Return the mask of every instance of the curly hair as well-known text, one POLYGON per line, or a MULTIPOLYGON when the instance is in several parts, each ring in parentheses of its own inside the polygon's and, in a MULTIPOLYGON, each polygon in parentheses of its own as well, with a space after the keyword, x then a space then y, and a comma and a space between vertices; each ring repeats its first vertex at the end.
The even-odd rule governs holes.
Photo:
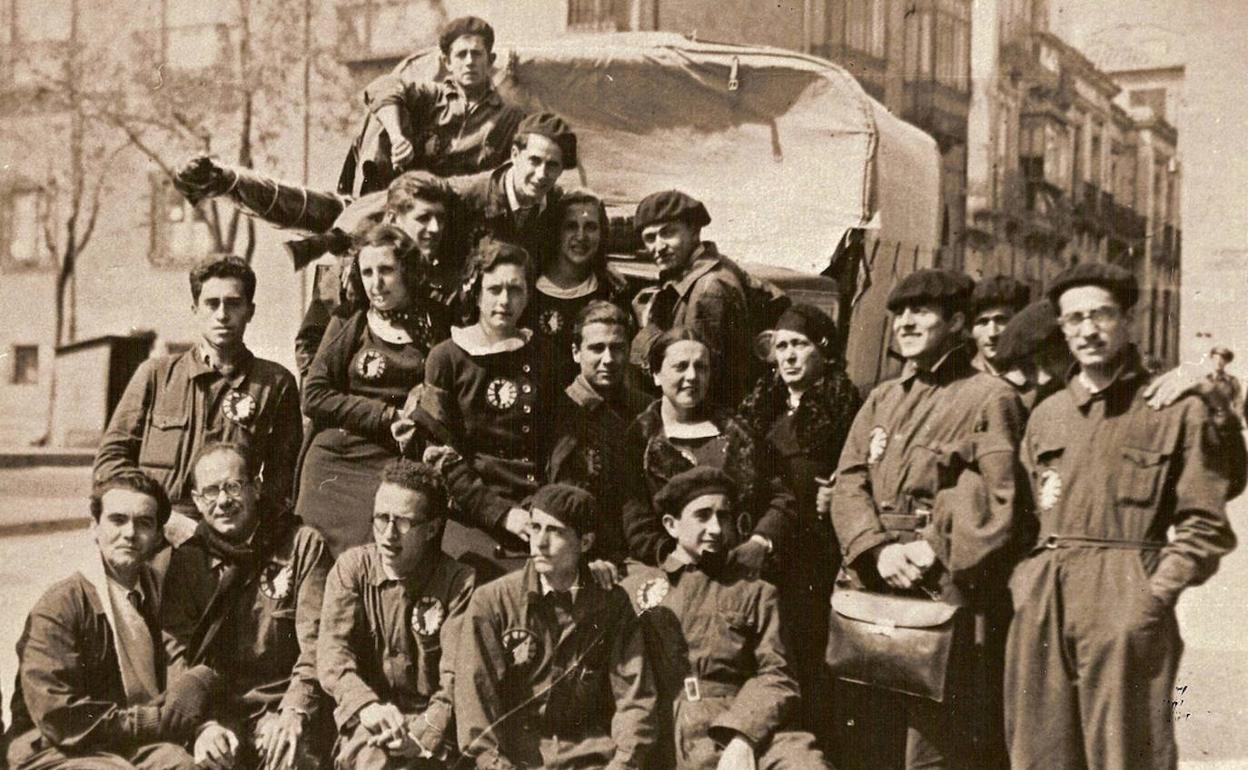
POLYGON ((447 514, 447 496, 442 480, 438 472, 428 464, 401 457, 392 461, 382 468, 380 479, 381 483, 388 483, 425 496, 430 506, 429 517, 444 518, 447 514))
POLYGON ((510 243, 487 237, 482 239, 466 261, 461 296, 461 304, 465 309, 468 323, 477 323, 479 312, 479 302, 483 275, 503 265, 511 264, 519 267, 523 270, 527 286, 531 293, 535 279, 534 266, 531 257, 523 247, 510 243))
POLYGON ((92 487, 89 500, 89 510, 94 521, 98 523, 102 515, 102 499, 107 492, 116 489, 123 489, 150 497, 156 502, 157 509, 156 514, 158 527, 163 527, 170 517, 171 511, 171 504, 166 491, 163 486, 145 472, 137 470, 124 470, 105 478, 96 480, 92 487))
POLYGON ((204 282, 212 278, 237 279, 242 282, 244 294, 249 304, 254 302, 257 280, 255 273, 247 262, 239 256, 228 255, 213 255, 201 261, 193 267, 189 274, 189 282, 193 303, 198 303, 204 282))
POLYGON ((360 228, 352 235, 352 244, 348 253, 350 260, 350 272, 344 302, 353 311, 368 310, 369 303, 360 272, 358 256, 364 247, 391 248, 399 267, 410 298, 414 299, 425 284, 426 269, 420 254, 413 241, 402 229, 390 224, 369 221, 361 224, 360 228))

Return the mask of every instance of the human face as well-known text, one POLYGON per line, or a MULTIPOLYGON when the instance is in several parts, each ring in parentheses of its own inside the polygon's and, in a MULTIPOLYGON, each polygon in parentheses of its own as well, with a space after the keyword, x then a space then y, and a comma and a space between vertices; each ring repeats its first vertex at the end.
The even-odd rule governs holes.
POLYGON ((700 243, 700 230, 683 221, 667 221, 646 226, 642 231, 642 240, 645 247, 662 272, 682 273, 691 263, 693 254, 700 243))
POLYGON ((685 340, 670 345, 665 351, 660 371, 654 375, 654 382, 660 389, 665 400, 683 414, 689 414, 703 402, 708 389, 710 370, 710 353, 704 344, 695 341, 685 340))
POLYGON ((211 527, 228 540, 239 542, 246 540, 254 530, 259 518, 258 490, 254 479, 248 478, 242 458, 232 451, 222 450, 203 456, 194 468, 195 487, 193 497, 202 516, 211 527), (227 487, 237 487, 238 493, 233 495, 227 487))
POLYGON ((1013 312, 1011 308, 1004 306, 994 306, 981 311, 974 319, 970 332, 980 354, 984 359, 990 362, 995 362, 998 354, 998 348, 1000 337, 1006 325, 1013 316, 1013 312))
POLYGON ((1218 354, 1211 355, 1211 359, 1215 372, 1222 373, 1225 369, 1228 363, 1222 355, 1218 354))
POLYGON ((777 330, 772 336, 772 348, 780 377, 790 388, 806 388, 813 384, 823 375, 825 367, 824 357, 816 345, 805 335, 799 332, 787 330, 777 330))
POLYGON ((913 360, 922 365, 930 365, 942 354, 950 348, 956 336, 964 327, 964 315, 955 312, 949 319, 944 318, 940 306, 929 303, 916 303, 903 307, 893 318, 893 331, 900 354, 907 360, 913 360))
POLYGON ((696 563, 708 556, 722 554, 736 538, 736 530, 728 497, 720 493, 702 495, 688 502, 683 508, 679 519, 667 514, 662 519, 665 529, 677 542, 677 546, 696 563))
POLYGON ((563 170, 562 150, 555 142, 544 136, 533 134, 527 134, 524 149, 512 147, 511 159, 513 164, 511 171, 516 194, 522 203, 531 204, 544 197, 554 186, 563 170))
POLYGON ((395 484, 384 482, 380 485, 374 498, 373 515, 373 535, 383 561, 389 569, 400 575, 407 575, 431 551, 440 535, 439 519, 430 517, 430 503, 427 495, 395 484))
POLYGON ((588 265, 596 256, 601 243, 602 231, 598 207, 590 203, 575 203, 568 206, 564 213, 560 228, 560 259, 576 268, 588 265))
POLYGON ((1119 356, 1130 341, 1129 315, 1123 312, 1111 292, 1099 286, 1087 285, 1074 287, 1063 292, 1059 298, 1059 320, 1071 351, 1081 368, 1092 373, 1105 373, 1117 363, 1119 356), (1072 316, 1081 317, 1082 321, 1072 328, 1068 328, 1067 320, 1072 316), (1099 324, 1088 317, 1094 314, 1105 314, 1106 318, 1099 324))
POLYGON ((226 278, 212 277, 202 284, 199 297, 192 309, 199 323, 202 337, 212 348, 227 349, 242 345, 246 327, 254 315, 255 305, 246 299, 242 280, 237 278, 226 278))
POLYGON ((105 492, 101 499, 101 515, 99 521, 92 523, 91 529, 102 559, 109 571, 128 584, 137 574, 138 567, 151 556, 160 538, 157 516, 157 502, 149 496, 126 488, 113 488, 105 492))
POLYGON ((529 527, 529 544, 534 567, 539 574, 548 576, 548 580, 569 583, 575 578, 583 552, 587 551, 592 543, 592 535, 581 535, 558 519, 535 507, 531 512, 529 527))
POLYGON ((527 304, 528 294, 528 286, 525 271, 521 266, 513 264, 500 264, 481 276, 481 289, 478 304, 481 325, 497 336, 513 336, 516 331, 518 320, 527 304))
POLYGON ((392 214, 393 223, 414 240, 422 256, 429 258, 435 253, 441 242, 447 216, 445 206, 441 203, 416 199, 411 209, 403 213, 392 214))
POLYGON ((591 323, 583 327, 580 344, 573 343, 573 359, 580 365, 580 373, 597 391, 604 392, 617 387, 622 381, 625 361, 628 355, 629 344, 624 329, 616 324, 591 323))
POLYGON ((452 80, 468 93, 474 94, 484 89, 490 83, 490 68, 494 61, 494 55, 488 51, 485 40, 481 35, 465 35, 453 40, 447 53, 443 58, 444 64, 452 80))
POLYGON ((370 305, 374 310, 389 311, 401 309, 409 303, 409 296, 403 273, 403 269, 392 247, 386 246, 366 246, 361 249, 357 258, 360 276, 370 305))

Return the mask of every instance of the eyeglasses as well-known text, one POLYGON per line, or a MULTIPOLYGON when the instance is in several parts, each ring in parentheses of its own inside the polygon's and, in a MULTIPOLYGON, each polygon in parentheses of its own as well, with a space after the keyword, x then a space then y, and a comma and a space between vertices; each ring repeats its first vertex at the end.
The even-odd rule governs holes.
POLYGON ((248 482, 236 480, 230 480, 218 485, 210 485, 194 491, 192 495, 203 500, 214 500, 218 498, 221 491, 224 491, 228 497, 235 499, 240 498, 248 482))
POLYGON ((1068 336, 1074 336, 1082 329, 1085 322, 1090 320, 1097 329, 1103 330, 1115 323, 1121 316, 1121 311, 1117 308, 1110 306, 1101 306, 1086 313, 1078 312, 1068 313, 1060 316, 1058 320, 1063 332, 1068 336))
POLYGON ((420 524, 426 523, 424 522, 419 522, 414 518, 410 517, 396 516, 389 514, 379 513, 372 516, 374 526, 379 530, 384 532, 389 526, 393 525, 397 533, 401 534, 405 534, 420 524))

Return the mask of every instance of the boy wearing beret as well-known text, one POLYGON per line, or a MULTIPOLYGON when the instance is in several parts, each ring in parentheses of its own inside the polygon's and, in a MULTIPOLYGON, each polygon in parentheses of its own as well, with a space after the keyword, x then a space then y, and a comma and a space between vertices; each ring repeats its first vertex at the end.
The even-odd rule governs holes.
POLYGON ((374 79, 363 91, 370 118, 345 161, 338 189, 342 194, 359 195, 384 189, 403 170, 424 169, 443 177, 468 175, 490 170, 507 161, 515 131, 525 113, 518 108, 505 103, 492 84, 491 73, 496 57, 493 51, 495 36, 493 28, 481 18, 466 16, 450 20, 439 32, 441 64, 448 77, 437 83, 413 82, 405 71, 407 59, 392 72, 374 79))
POLYGON ((1020 563, 1009 580, 1015 611, 1007 649, 1005 691, 1010 758, 1015 768, 1173 768, 1178 764, 1170 702, 1182 648, 1174 608, 1183 590, 1206 581, 1236 544, 1224 505, 1236 491, 1227 459, 1243 464, 1242 434, 1217 429, 1204 400, 1189 397, 1159 411, 1150 407, 1145 392, 1149 378, 1131 338, 1132 310, 1139 292, 1133 275, 1113 265, 1083 263, 1060 274, 1048 289, 1061 329, 1077 365, 1063 389, 1038 405, 1030 421, 1020 454, 1030 480, 1039 535, 1029 556, 1020 563))
POLYGON ((630 565, 630 574, 622 584, 642 615, 648 654, 653 660, 663 724, 672 726, 671 734, 665 731, 654 767, 684 770, 715 770, 719 768, 758 768, 804 770, 828 767, 811 734, 791 729, 797 720, 800 695, 780 629, 777 591, 771 584, 745 575, 725 558, 737 539, 735 482, 719 469, 699 465, 674 476, 654 498, 662 514, 662 524, 677 545, 659 568, 630 565))
POLYGON ((638 204, 633 224, 646 249, 660 269, 658 289, 638 308, 642 327, 634 338, 630 361, 644 372, 651 347, 664 332, 677 327, 689 328, 699 333, 717 359, 715 373, 708 396, 711 403, 734 411, 748 388, 751 363, 751 325, 743 271, 729 260, 719 254, 714 243, 701 240, 701 230, 712 221, 702 202, 680 191, 670 190, 649 195, 638 204))
MULTIPOLYGON (((860 733, 848 740, 858 746, 881 725, 899 722, 905 726, 905 737, 871 751, 904 752, 906 767, 944 767, 972 753, 973 730, 999 730, 999 695, 992 677, 999 678, 1005 621, 992 615, 1003 603, 1004 574, 1016 535, 1015 492, 1018 479, 1017 449, 1027 417, 1013 387, 995 376, 975 371, 963 336, 969 316, 972 281, 963 274, 924 268, 900 280, 888 300, 896 346, 905 362, 900 376, 876 386, 855 418, 839 462, 830 513, 854 587, 921 597, 935 595, 947 601, 976 607, 987 686, 976 684, 974 676, 953 676, 947 686, 958 696, 939 702, 873 690, 871 708, 853 721, 860 733)), ((866 757, 866 767, 881 766, 884 757, 866 757)), ((1003 764, 1004 756, 983 757, 989 763, 1003 764)))
POLYGON ((523 570, 503 576, 477 590, 466 613, 455 683, 455 706, 461 750, 481 770, 542 767, 548 770, 601 767, 617 770, 650 768, 649 753, 655 739, 654 686, 636 614, 620 586, 604 589, 590 574, 585 560, 595 541, 594 499, 590 493, 571 485, 553 484, 540 488, 532 498, 529 537, 531 557, 523 570))

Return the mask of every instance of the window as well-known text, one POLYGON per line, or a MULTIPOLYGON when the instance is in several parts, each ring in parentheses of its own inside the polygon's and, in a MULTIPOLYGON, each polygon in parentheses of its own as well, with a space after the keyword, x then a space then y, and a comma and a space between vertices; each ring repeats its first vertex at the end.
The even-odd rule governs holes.
POLYGON ((846 0, 843 36, 844 47, 864 53, 878 59, 883 59, 886 55, 885 45, 887 0, 846 0))
POLYGON ((937 0, 930 5, 916 5, 908 9, 904 24, 904 38, 903 75, 907 82, 933 81, 941 85, 964 92, 969 90, 970 70, 970 14, 966 0, 937 0))
POLYGON ((151 244, 150 261, 159 266, 190 265, 215 251, 215 244, 201 207, 193 206, 175 189, 165 176, 158 174, 151 178, 151 244))
POLYGON ((18 385, 36 385, 39 381, 39 349, 37 345, 15 345, 12 349, 12 355, 13 365, 11 375, 11 384, 18 385))
POLYGON ((1097 187, 1101 187, 1102 171, 1102 141, 1103 125, 1099 123, 1093 123, 1092 132, 1090 139, 1089 182, 1097 187))
POLYGON ((1151 108, 1155 117, 1164 120, 1166 116, 1166 88, 1149 88, 1132 90, 1128 93, 1129 104, 1133 107, 1147 107, 1151 108))
POLYGON ((610 32, 628 29, 631 8, 628 0, 568 0, 567 28, 576 31, 597 31, 610 32))
POLYGON ((3 233, 1 256, 5 267, 12 270, 37 269, 47 264, 49 256, 43 228, 48 213, 46 196, 39 191, 29 190, 17 190, 0 199, 0 229, 3 233))
POLYGON ((904 78, 908 82, 912 82, 930 79, 932 71, 931 40, 931 15, 926 11, 917 11, 906 16, 905 26, 904 78))

